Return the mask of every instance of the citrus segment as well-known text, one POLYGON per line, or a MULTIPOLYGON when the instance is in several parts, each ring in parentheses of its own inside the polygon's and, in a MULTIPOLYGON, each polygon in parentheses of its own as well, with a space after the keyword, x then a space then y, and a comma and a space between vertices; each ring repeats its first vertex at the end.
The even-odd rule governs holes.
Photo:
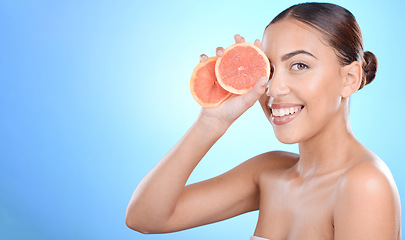
POLYGON ((224 50, 224 54, 216 61, 215 72, 219 84, 226 90, 232 93, 239 94, 243 94, 249 91, 262 76, 270 77, 270 64, 268 59, 262 50, 253 44, 249 43, 236 43, 224 50))
POLYGON ((215 73, 215 64, 218 58, 219 57, 211 57, 206 61, 199 63, 195 68, 192 74, 190 82, 190 89, 193 97, 201 106, 209 108, 215 107, 219 105, 233 94, 223 89, 218 82, 215 73))

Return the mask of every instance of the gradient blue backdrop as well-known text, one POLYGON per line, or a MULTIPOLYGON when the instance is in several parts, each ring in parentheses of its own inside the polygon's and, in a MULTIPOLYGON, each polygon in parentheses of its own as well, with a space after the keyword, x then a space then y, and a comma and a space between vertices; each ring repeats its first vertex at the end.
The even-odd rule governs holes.
MULTIPOLYGON (((141 179, 180 138, 194 122, 200 109, 189 92, 189 78, 201 52, 212 56, 217 46, 227 46, 233 43, 233 34, 240 33, 249 43, 262 36, 263 29, 276 14, 298 1, 176 1, 12 1, 2 0, 0 6, 0 239, 225 239, 246 240, 253 233, 258 213, 250 213, 222 222, 177 233, 147 236, 128 229, 124 222, 125 210, 133 191, 141 179)), ((405 179, 402 172, 405 165, 401 153, 404 147, 403 107, 405 103, 403 70, 405 3, 400 1, 347 1, 335 1, 353 12, 362 28, 366 49, 374 52, 379 58, 379 71, 375 81, 352 97, 351 123, 356 136, 387 163, 395 177, 400 193, 405 193, 405 179)), ((297 151, 297 146, 281 145, 274 136, 270 126, 257 103, 231 127, 227 133, 213 148, 191 176, 190 183, 218 175, 257 154, 271 150, 297 151)))

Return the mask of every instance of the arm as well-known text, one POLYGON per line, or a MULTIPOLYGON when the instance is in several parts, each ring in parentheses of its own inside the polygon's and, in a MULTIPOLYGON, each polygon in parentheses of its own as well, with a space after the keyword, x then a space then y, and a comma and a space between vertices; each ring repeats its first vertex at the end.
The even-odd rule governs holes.
POLYGON ((140 232, 149 233, 171 232, 213 222, 231 217, 257 208, 257 192, 251 173, 242 165, 227 173, 213 179, 184 187, 188 178, 198 163, 223 133, 216 128, 219 124, 215 124, 202 115, 185 135, 161 160, 144 178, 137 187, 131 199, 127 209, 126 222, 129 227, 140 232))
POLYGON ((334 213, 335 237, 336 240, 389 240, 400 239, 400 205, 398 192, 393 179, 387 167, 381 161, 379 164, 367 162, 368 163, 360 163, 343 176, 339 184, 337 203, 334 213))
POLYGON ((153 233, 172 232, 221 220, 258 208, 257 188, 253 180, 253 171, 249 170, 248 164, 243 164, 227 173, 213 179, 191 185, 185 187, 188 178, 198 163, 218 139, 224 134, 227 129, 238 117, 255 103, 264 93, 267 79, 261 78, 253 89, 244 95, 231 97, 217 108, 207 109, 203 108, 199 117, 195 123, 183 137, 142 180, 134 192, 127 209, 126 222, 130 228, 145 233, 153 233))

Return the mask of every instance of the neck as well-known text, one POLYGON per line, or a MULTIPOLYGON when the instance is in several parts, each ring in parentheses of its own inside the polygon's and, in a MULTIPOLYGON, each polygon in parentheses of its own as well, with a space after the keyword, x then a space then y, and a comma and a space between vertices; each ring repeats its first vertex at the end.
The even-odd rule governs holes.
POLYGON ((342 107, 339 117, 334 118, 334 120, 330 122, 316 135, 309 139, 299 143, 299 151, 300 159, 296 166, 297 167, 297 171, 301 177, 305 177, 324 174, 332 172, 342 168, 350 161, 351 151, 358 143, 352 132, 349 121, 349 115, 348 102, 346 106, 342 107))

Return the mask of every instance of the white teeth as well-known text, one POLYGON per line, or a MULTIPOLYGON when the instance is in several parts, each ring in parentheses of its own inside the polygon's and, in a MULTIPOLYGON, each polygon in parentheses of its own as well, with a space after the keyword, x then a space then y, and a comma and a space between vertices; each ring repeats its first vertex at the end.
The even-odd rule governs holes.
POLYGON ((294 107, 286 108, 272 109, 272 115, 278 117, 287 116, 285 115, 293 114, 297 112, 301 109, 301 106, 298 106, 294 107))

